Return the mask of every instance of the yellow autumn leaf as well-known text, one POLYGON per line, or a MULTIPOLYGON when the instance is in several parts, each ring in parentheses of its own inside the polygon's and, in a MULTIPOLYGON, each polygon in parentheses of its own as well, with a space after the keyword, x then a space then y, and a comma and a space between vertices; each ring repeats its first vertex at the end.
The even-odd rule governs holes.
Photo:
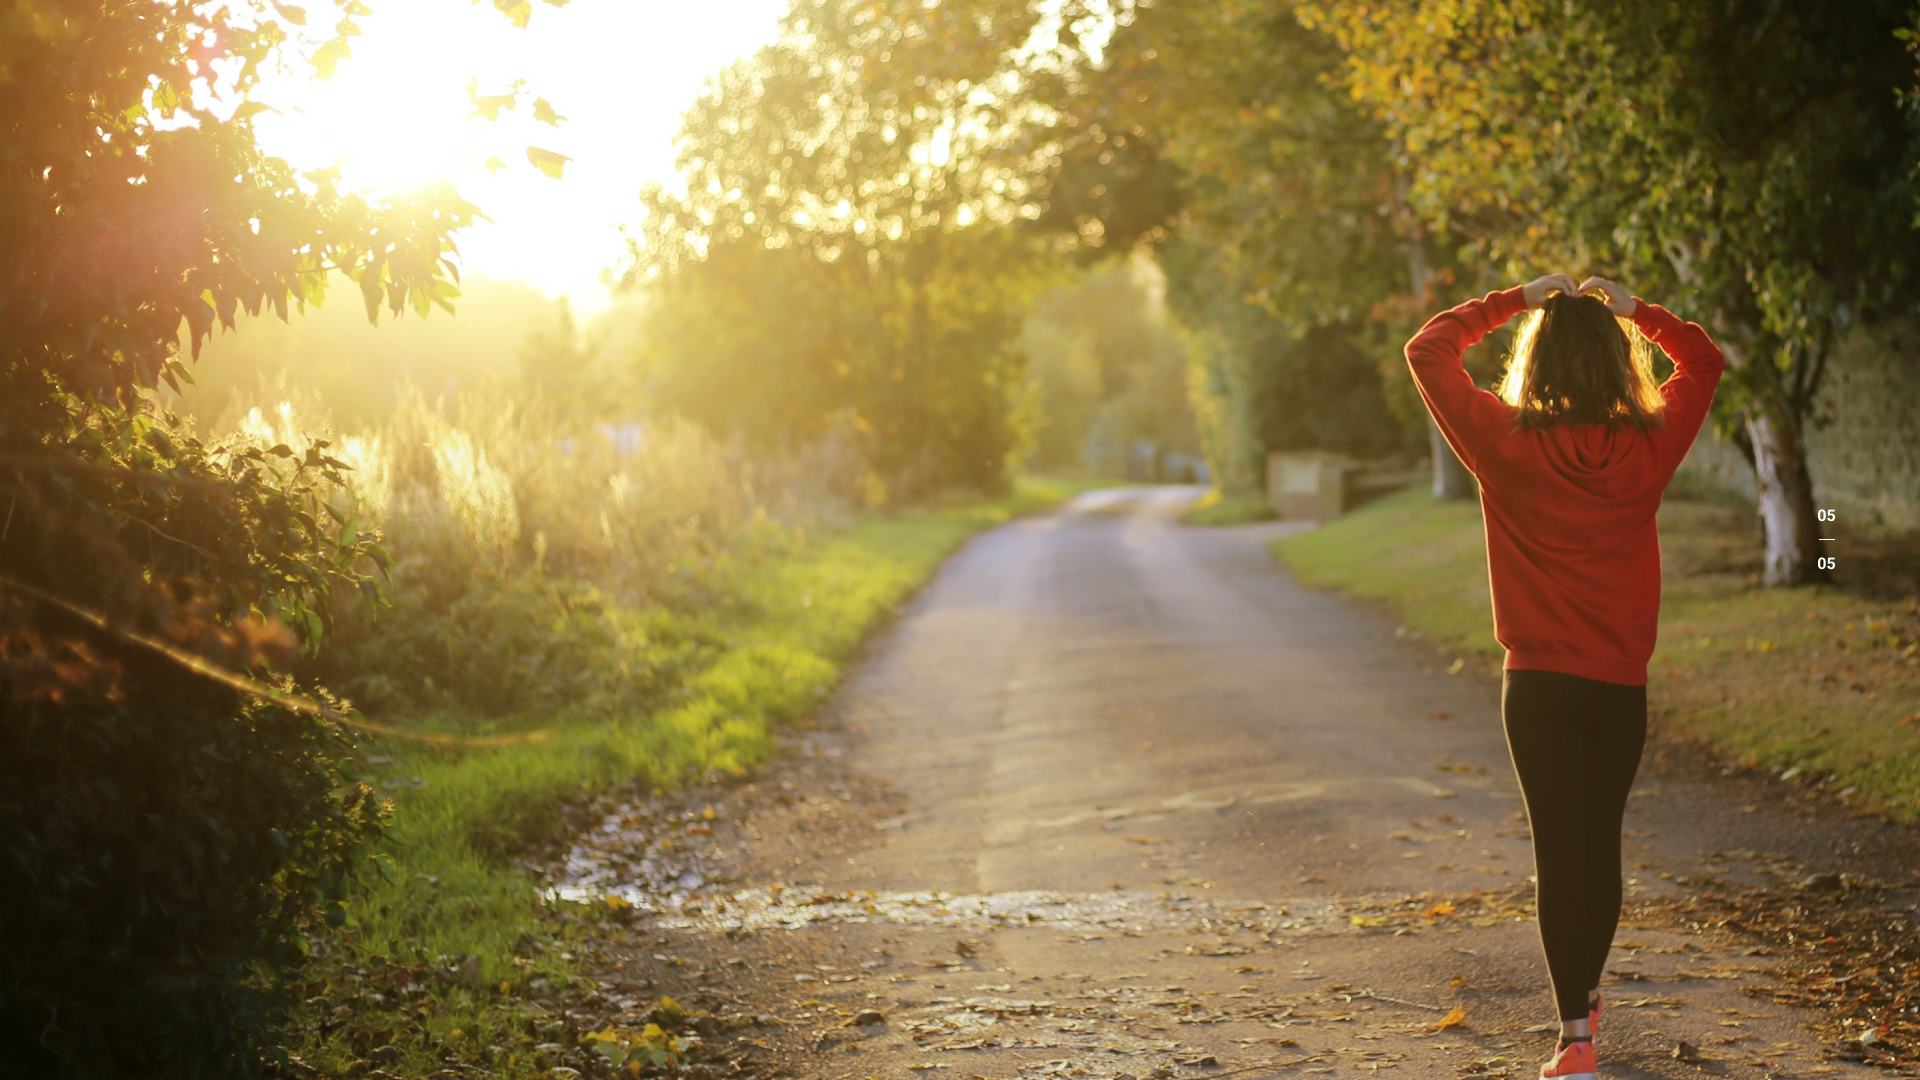
POLYGON ((527 158, 529 162, 549 177, 557 180, 562 179, 565 165, 571 158, 556 152, 529 145, 527 149, 527 158))

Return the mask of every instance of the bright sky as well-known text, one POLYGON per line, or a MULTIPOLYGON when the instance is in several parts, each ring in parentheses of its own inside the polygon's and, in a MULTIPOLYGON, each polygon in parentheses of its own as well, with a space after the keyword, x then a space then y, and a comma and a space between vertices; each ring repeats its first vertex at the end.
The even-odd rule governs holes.
POLYGON ((786 0, 575 0, 560 9, 537 2, 529 27, 517 29, 483 0, 372 0, 352 55, 325 84, 299 79, 270 86, 260 97, 282 109, 256 121, 264 148, 304 168, 341 162, 349 180, 393 190, 444 176, 490 217, 461 238, 463 272, 525 281, 547 292, 567 295, 584 315, 609 302, 599 274, 627 251, 617 226, 635 219, 638 190, 645 182, 673 177, 673 136, 706 77, 774 38, 786 0), (469 79, 482 94, 505 93, 517 78, 529 92, 519 109, 493 122, 470 120, 469 79), (563 180, 553 181, 526 163, 529 143, 570 157, 563 180), (544 96, 567 121, 556 128, 532 120, 531 97, 544 96), (495 175, 480 163, 495 155, 508 165, 495 175))

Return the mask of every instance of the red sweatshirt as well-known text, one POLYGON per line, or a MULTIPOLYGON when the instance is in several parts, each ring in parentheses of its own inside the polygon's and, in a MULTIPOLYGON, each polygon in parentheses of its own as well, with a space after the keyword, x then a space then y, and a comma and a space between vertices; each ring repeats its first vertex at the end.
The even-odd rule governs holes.
POLYGON ((1532 431, 1517 428, 1515 409, 1473 383, 1461 364, 1462 352, 1527 307, 1518 287, 1462 304, 1433 318, 1406 346, 1406 355, 1423 398, 1450 446, 1480 482, 1496 637, 1507 650, 1506 669, 1555 671, 1618 684, 1644 685, 1657 634, 1661 571, 1655 516, 1665 489, 1702 425, 1724 367, 1723 355, 1702 328, 1641 300, 1631 320, 1674 361, 1676 371, 1661 387, 1663 425, 1646 432, 1597 424, 1559 425, 1532 431))

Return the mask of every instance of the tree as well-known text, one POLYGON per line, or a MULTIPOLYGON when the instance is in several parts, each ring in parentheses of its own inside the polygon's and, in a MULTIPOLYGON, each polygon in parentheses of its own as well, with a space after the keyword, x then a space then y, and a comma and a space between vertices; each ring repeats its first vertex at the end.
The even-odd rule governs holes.
MULTIPOLYGON (((1190 382, 1203 428, 1222 426, 1207 437, 1216 474, 1230 485, 1256 482, 1267 451, 1312 445, 1371 455, 1406 446, 1406 425, 1387 408, 1382 368, 1404 379, 1381 343, 1407 320, 1397 299, 1432 285, 1425 246, 1401 200, 1402 187, 1382 127, 1330 81, 1345 61, 1335 39, 1301 25, 1292 6, 1212 1, 1135 7, 1118 28, 1077 112, 1080 152, 1065 161, 1167 162, 1179 169, 1179 215, 1170 228, 1176 239, 1160 248, 1174 308, 1197 334, 1198 366, 1190 382)), ((1054 197, 1068 206, 1098 202, 1073 196, 1074 169, 1062 168, 1054 197)))
POLYGON ((1733 365, 1717 410, 1754 461, 1767 537, 1766 582, 1791 585, 1817 579, 1815 502, 1803 441, 1835 336, 1861 320, 1913 309, 1920 296, 1913 215, 1916 118, 1897 101, 1913 74, 1895 35, 1912 17, 1905 0, 1877 0, 1820 8, 1744 0, 1710 6, 1676 0, 1630 4, 1599 0, 1422 0, 1412 7, 1365 0, 1314 0, 1301 6, 1306 22, 1333 35, 1349 53, 1343 81, 1392 135, 1413 182, 1409 198, 1426 222, 1458 233, 1509 280, 1558 266, 1609 270, 1711 327, 1733 365))
POLYGON ((1184 388, 1188 358, 1187 343, 1166 318, 1164 277, 1144 250, 1126 263, 1110 260, 1038 298, 1021 334, 1020 347, 1026 358, 1037 428, 1030 464, 1037 469, 1079 469, 1115 473, 1123 471, 1129 446, 1140 439, 1177 454, 1196 455, 1199 446, 1184 388))
MULTIPOLYGON (((11 6, 0 20, 0 493, 7 505, 0 533, 0 962, 0 1040, 36 1074, 220 1074, 255 1070, 267 1013, 245 990, 249 963, 285 955, 330 914, 382 829, 387 809, 353 774, 343 706, 296 677, 296 647, 317 648, 336 593, 372 589, 378 546, 330 501, 345 467, 318 444, 309 449, 203 441, 156 405, 153 389, 189 377, 183 355, 238 315, 319 302, 331 269, 355 281, 369 315, 449 305, 455 293, 452 236, 475 212, 446 187, 386 200, 352 190, 329 170, 302 173, 258 150, 251 127, 259 72, 277 63, 337 64, 365 9, 352 0, 331 10, 332 32, 306 35, 307 8, 248 0, 218 6, 144 0, 109 5, 48 0, 11 6)), ((518 18, 524 3, 496 2, 518 18)))
POLYGON ((642 195, 646 216, 626 282, 656 292, 647 371, 664 403, 717 429, 776 446, 814 437, 843 419, 857 432, 880 483, 907 497, 942 486, 997 487, 1022 439, 1013 412, 1022 381, 1013 339, 1042 267, 1040 246, 1017 226, 1036 215, 1030 196, 1047 155, 1028 136, 1033 84, 1048 76, 1020 54, 1038 20, 1023 2, 984 0, 939 5, 808 0, 791 9, 779 41, 718 76, 687 116, 680 140, 684 196, 655 186, 642 195))

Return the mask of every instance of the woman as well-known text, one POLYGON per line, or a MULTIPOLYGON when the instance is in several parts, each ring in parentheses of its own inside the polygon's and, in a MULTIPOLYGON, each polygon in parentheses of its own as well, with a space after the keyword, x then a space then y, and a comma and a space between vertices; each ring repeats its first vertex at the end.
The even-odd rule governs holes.
POLYGON ((1480 482, 1496 636, 1506 650, 1502 719, 1531 824, 1536 867, 1539 924, 1562 1032, 1555 1055, 1541 1070, 1542 1078, 1589 1080, 1598 1069, 1592 1040, 1601 1005, 1596 990, 1620 915, 1622 817, 1646 734, 1646 665, 1655 645, 1661 582, 1655 514, 1667 485, 1702 426, 1724 367, 1722 355, 1705 331, 1599 277, 1580 284, 1560 273, 1464 303, 1431 319, 1405 350, 1425 403, 1452 449, 1480 482), (1460 363, 1463 351, 1525 309, 1529 310, 1498 394, 1477 388, 1460 363), (1675 364, 1674 375, 1656 388, 1642 334, 1660 346, 1675 364))

